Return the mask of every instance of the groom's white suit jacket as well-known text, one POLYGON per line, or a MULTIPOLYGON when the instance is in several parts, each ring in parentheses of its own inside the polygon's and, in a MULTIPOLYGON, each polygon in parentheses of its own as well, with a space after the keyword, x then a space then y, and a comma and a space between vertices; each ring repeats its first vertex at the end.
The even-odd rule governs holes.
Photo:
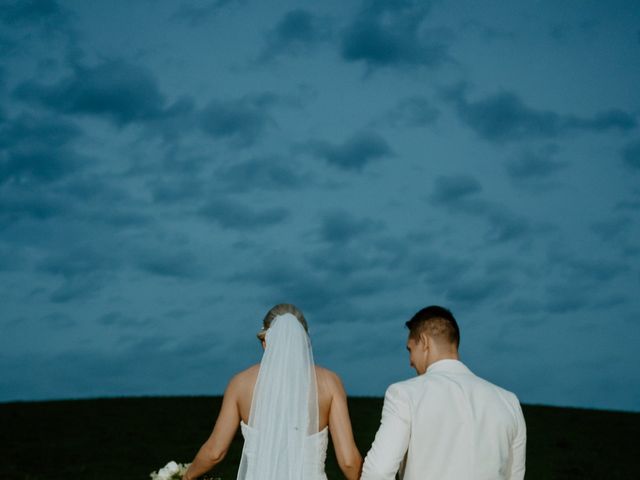
POLYGON ((481 480, 524 479, 525 468, 526 427, 519 401, 515 395, 476 376, 460 361, 446 359, 431 364, 425 374, 390 386, 385 395, 381 424, 372 446, 365 459, 361 480, 392 480, 399 470, 405 480, 481 480))

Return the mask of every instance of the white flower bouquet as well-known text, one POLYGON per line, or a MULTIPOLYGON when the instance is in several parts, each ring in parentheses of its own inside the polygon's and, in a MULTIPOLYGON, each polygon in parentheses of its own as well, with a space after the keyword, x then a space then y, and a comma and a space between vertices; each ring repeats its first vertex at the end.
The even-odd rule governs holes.
MULTIPOLYGON (((186 472, 190 464, 179 464, 174 461, 171 461, 162 468, 156 472, 155 471, 150 474, 151 480, 181 480, 182 477, 186 472)), ((218 477, 214 478, 214 477, 205 476, 200 478, 204 480, 208 479, 213 480, 223 480, 218 477)))
POLYGON ((180 480, 184 474, 187 470, 190 464, 179 464, 174 461, 170 461, 170 462, 156 472, 155 471, 150 474, 151 480, 180 480))

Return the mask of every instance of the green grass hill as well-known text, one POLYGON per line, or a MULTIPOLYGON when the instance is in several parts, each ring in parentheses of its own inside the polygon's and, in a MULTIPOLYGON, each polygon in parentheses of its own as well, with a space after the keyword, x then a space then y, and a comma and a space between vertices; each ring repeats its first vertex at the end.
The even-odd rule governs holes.
MULTIPOLYGON (((0 478, 8 480, 56 480, 60 479, 109 480, 148 479, 150 472, 164 466, 168 461, 189 462, 210 432, 220 407, 221 397, 143 397, 105 399, 0 403, 0 478)), ((637 443, 640 436, 640 413, 631 413, 524 405, 524 411, 528 428, 527 479, 607 479, 640 479, 640 465, 637 443)), ((381 398, 351 398, 349 405, 357 443, 363 455, 367 452, 379 424, 382 402, 381 398)), ((215 471, 217 477, 235 480, 243 440, 238 432, 228 456, 215 471)), ((342 479, 331 450, 327 462, 328 479, 342 479)))

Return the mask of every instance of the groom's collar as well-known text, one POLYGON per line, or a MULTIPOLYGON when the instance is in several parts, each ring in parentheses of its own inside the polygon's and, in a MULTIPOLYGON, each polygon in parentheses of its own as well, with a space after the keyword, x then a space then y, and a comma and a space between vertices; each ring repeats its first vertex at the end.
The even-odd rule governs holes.
POLYGON ((446 372, 457 373, 472 373, 461 361, 453 359, 443 359, 435 362, 428 367, 426 373, 446 372))

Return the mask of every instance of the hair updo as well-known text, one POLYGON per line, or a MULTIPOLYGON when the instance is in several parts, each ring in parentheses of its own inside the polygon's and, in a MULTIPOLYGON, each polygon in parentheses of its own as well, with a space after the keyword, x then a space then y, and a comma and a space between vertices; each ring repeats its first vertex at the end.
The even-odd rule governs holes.
POLYGON ((303 314, 295 305, 283 303, 284 304, 277 304, 268 311, 263 320, 263 328, 258 332, 257 336, 260 341, 265 339, 267 330, 270 328, 271 324, 276 317, 288 313, 294 315, 308 334, 308 326, 305 318, 303 314))

